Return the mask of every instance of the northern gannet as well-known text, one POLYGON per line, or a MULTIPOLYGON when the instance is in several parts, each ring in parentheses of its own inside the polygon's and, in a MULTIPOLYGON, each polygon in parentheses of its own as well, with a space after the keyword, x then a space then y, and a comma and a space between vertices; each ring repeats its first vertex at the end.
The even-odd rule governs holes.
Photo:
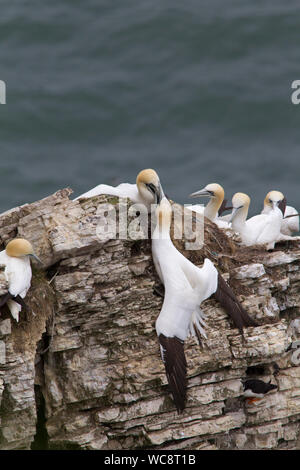
POLYGON ((197 267, 180 253, 174 245, 170 237, 170 230, 172 215, 172 207, 167 198, 163 197, 160 202, 157 196, 158 205, 155 211, 155 217, 156 225, 152 235, 152 252, 154 264, 158 275, 165 289, 163 305, 156 322, 156 330, 159 340, 162 359, 164 363, 168 381, 177 410, 181 412, 185 406, 186 392, 186 371, 187 365, 184 352, 184 341, 190 334, 197 337, 200 343, 200 334, 205 335, 203 313, 200 306, 203 301, 214 294, 217 299, 232 318, 235 326, 243 333, 243 326, 257 326, 256 322, 251 318, 243 308, 228 285, 210 260, 206 258, 201 268, 197 267))
POLYGON ((151 207, 151 204, 155 204, 155 191, 157 190, 162 191, 158 175, 153 169, 145 169, 138 174, 136 180, 136 184, 123 183, 115 187, 103 184, 99 185, 87 192, 74 199, 76 200, 96 196, 101 194, 119 196, 117 197, 129 198, 134 203, 144 204, 149 211, 151 207))
POLYGON ((211 198, 205 208, 201 205, 196 205, 184 206, 187 208, 205 216, 215 223, 221 228, 229 228, 229 223, 222 217, 218 217, 218 212, 222 205, 224 198, 224 190, 222 186, 216 183, 210 183, 202 189, 189 195, 193 198, 205 196, 211 198))
POLYGON ((266 244, 268 249, 273 249, 280 233, 281 225, 283 217, 282 211, 280 210, 279 206, 284 197, 282 193, 278 191, 271 191, 268 196, 272 208, 268 214, 259 214, 247 220, 248 211, 250 203, 250 197, 243 193, 236 193, 232 199, 232 205, 233 207, 231 217, 232 229, 240 234, 243 244, 247 246, 258 244, 266 244))
POLYGON ((271 384, 271 380, 267 383, 259 379, 249 379, 244 381, 243 380, 243 385, 244 391, 243 396, 246 397, 249 404, 264 398, 264 395, 272 390, 278 389, 278 385, 271 384))
MULTIPOLYGON (((286 205, 286 200, 284 197, 283 203, 281 207, 284 217, 281 224, 281 231, 280 229, 281 234, 290 237, 295 233, 299 232, 299 213, 294 207, 286 205)), ((263 209, 261 213, 265 214, 269 213, 272 209, 272 205, 270 201, 269 192, 264 199, 264 205, 263 209)), ((286 237, 282 237, 283 240, 286 237)))
POLYGON ((26 305, 23 299, 24 299, 30 287, 31 283, 32 274, 30 262, 30 257, 33 257, 41 262, 35 254, 32 246, 30 242, 22 238, 17 238, 10 241, 4 250, 0 252, 0 265, 5 265, 4 273, 8 283, 8 292, 0 297, 0 308, 6 303, 13 317, 17 322, 19 319, 19 314, 22 306, 26 311, 26 305))

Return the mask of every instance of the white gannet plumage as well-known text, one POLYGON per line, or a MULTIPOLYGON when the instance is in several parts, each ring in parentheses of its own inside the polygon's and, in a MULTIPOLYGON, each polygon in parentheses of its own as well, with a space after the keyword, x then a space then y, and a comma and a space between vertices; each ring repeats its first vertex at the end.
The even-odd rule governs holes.
POLYGON ((284 216, 281 227, 281 233, 285 235, 291 236, 295 233, 298 233, 300 229, 299 224, 299 211, 297 211, 294 207, 290 206, 287 205, 284 214, 284 216))
POLYGON ((111 195, 123 198, 129 198, 133 203, 144 204, 147 208, 149 212, 152 204, 155 204, 155 195, 154 188, 161 189, 159 178, 156 172, 151 169, 145 169, 138 174, 136 180, 136 184, 122 183, 115 187, 104 184, 99 185, 87 192, 75 198, 75 200, 92 197, 103 194, 107 195, 111 195))
POLYGON ((236 326, 242 334, 243 326, 256 326, 255 322, 242 307, 233 293, 211 261, 206 258, 201 268, 196 266, 181 254, 174 245, 170 237, 170 230, 172 215, 172 207, 167 198, 163 197, 157 207, 155 213, 156 225, 152 235, 152 254, 155 267, 159 277, 165 288, 164 301, 159 315, 156 321, 156 330, 159 340, 162 359, 165 366, 167 378, 178 413, 184 409, 186 396, 186 372, 187 366, 184 351, 184 340, 191 334, 199 338, 200 334, 205 335, 205 326, 203 313, 200 308, 202 302, 214 294, 216 298, 231 316, 236 326))
POLYGON ((216 183, 210 183, 202 189, 191 194, 190 197, 196 198, 197 197, 203 197, 205 196, 210 198, 208 204, 204 207, 201 205, 197 205, 184 206, 187 208, 205 216, 215 223, 221 228, 229 228, 230 226, 227 220, 222 217, 218 217, 218 212, 224 200, 224 190, 222 186, 216 183))
POLYGON ((19 320, 19 316, 22 306, 26 308, 25 302, 21 299, 24 299, 31 285, 32 272, 30 262, 30 257, 33 257, 40 261, 36 255, 30 242, 22 238, 17 238, 10 241, 4 250, 0 252, 0 264, 5 266, 4 274, 8 283, 8 292, 0 297, 0 307, 7 304, 13 318, 17 321, 19 320))
MULTIPOLYGON (((285 237, 280 237, 280 239, 290 239, 284 236, 291 237, 295 233, 299 232, 299 212, 293 207, 286 204, 286 200, 284 199, 284 203, 281 209, 282 209, 284 216, 281 224, 281 228, 280 233, 285 237)), ((272 209, 272 205, 268 196, 269 192, 264 199, 264 206, 261 213, 265 214, 269 213, 272 209)))
POLYGON ((268 250, 273 249, 280 233, 283 216, 282 212, 279 207, 280 203, 284 198, 283 194, 278 191, 271 191, 268 196, 271 202, 272 207, 269 213, 256 215, 247 220, 248 211, 251 199, 246 193, 236 193, 232 199, 232 205, 233 207, 231 217, 232 229, 240 235, 242 240, 242 244, 249 246, 256 244, 265 245, 268 250))

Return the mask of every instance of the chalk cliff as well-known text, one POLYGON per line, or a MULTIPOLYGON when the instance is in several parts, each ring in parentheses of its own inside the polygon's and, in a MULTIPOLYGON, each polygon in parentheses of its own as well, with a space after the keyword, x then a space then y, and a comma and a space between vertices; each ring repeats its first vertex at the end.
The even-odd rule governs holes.
MULTIPOLYGON (((205 245, 198 251, 186 251, 182 240, 175 240, 176 246, 193 262, 200 265, 204 255, 213 260, 229 283, 246 309, 257 321, 259 326, 245 329, 245 342, 215 299, 211 298, 202 305, 207 318, 207 337, 201 349, 194 339, 187 339, 185 349, 188 365, 188 389, 186 410, 178 416, 169 393, 154 326, 162 304, 162 298, 154 293, 154 286, 160 286, 152 261, 150 241, 110 238, 100 241, 96 230, 101 217, 97 211, 99 204, 107 201, 118 207, 118 199, 102 196, 80 201, 70 200, 71 189, 64 189, 40 201, 19 207, 0 215, 0 241, 2 250, 7 241, 16 236, 28 238, 45 265, 44 269, 33 263, 33 282, 26 298, 31 311, 17 323, 4 310, 0 317, 0 449, 28 449, 32 448, 73 449, 300 449, 300 353, 288 346, 300 339, 300 250, 298 241, 280 244, 271 253, 258 248, 242 248, 207 220, 204 227, 205 245), (273 381, 279 388, 256 404, 247 404, 242 396, 242 379, 247 377, 273 381)), ((7 285, 2 271, 0 271, 0 291, 7 285)))

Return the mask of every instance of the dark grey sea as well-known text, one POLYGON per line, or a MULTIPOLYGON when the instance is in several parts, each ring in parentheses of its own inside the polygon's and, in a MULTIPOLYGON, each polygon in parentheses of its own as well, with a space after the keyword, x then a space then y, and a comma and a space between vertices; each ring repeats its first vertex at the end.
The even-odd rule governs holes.
POLYGON ((252 198, 250 214, 260 212, 265 194, 273 188, 284 192, 290 204, 300 209, 300 106, 292 103, 292 82, 300 78, 300 0, 251 0, 189 0, 185 2, 174 0, 53 0, 46 2, 38 0, 2 0, 0 20, 0 79, 6 83, 6 105, 0 105, 0 210, 4 211, 17 205, 37 200, 69 185, 76 196, 100 183, 115 184, 134 181, 140 169, 152 167, 158 172, 167 195, 177 202, 190 203, 189 194, 212 182, 223 184, 228 199, 237 191, 247 192, 252 198))

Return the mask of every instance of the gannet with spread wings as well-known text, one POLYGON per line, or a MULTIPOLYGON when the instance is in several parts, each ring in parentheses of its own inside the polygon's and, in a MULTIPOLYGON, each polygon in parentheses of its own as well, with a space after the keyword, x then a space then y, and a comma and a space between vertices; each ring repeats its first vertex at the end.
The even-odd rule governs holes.
POLYGON ((242 334, 244 326, 256 326, 256 322, 245 311, 228 285, 210 260, 206 258, 201 268, 197 267, 180 253, 174 245, 170 237, 170 230, 172 214, 172 209, 169 201, 164 197, 160 198, 157 194, 156 223, 155 229, 152 235, 152 252, 154 264, 159 277, 165 288, 164 301, 159 315, 156 321, 156 330, 159 340, 162 359, 164 363, 168 381, 177 410, 181 412, 185 407, 187 379, 186 375, 187 365, 184 352, 184 340, 191 334, 196 336, 205 335, 204 315, 200 307, 202 302, 214 294, 216 298, 231 317, 236 326, 242 334))

